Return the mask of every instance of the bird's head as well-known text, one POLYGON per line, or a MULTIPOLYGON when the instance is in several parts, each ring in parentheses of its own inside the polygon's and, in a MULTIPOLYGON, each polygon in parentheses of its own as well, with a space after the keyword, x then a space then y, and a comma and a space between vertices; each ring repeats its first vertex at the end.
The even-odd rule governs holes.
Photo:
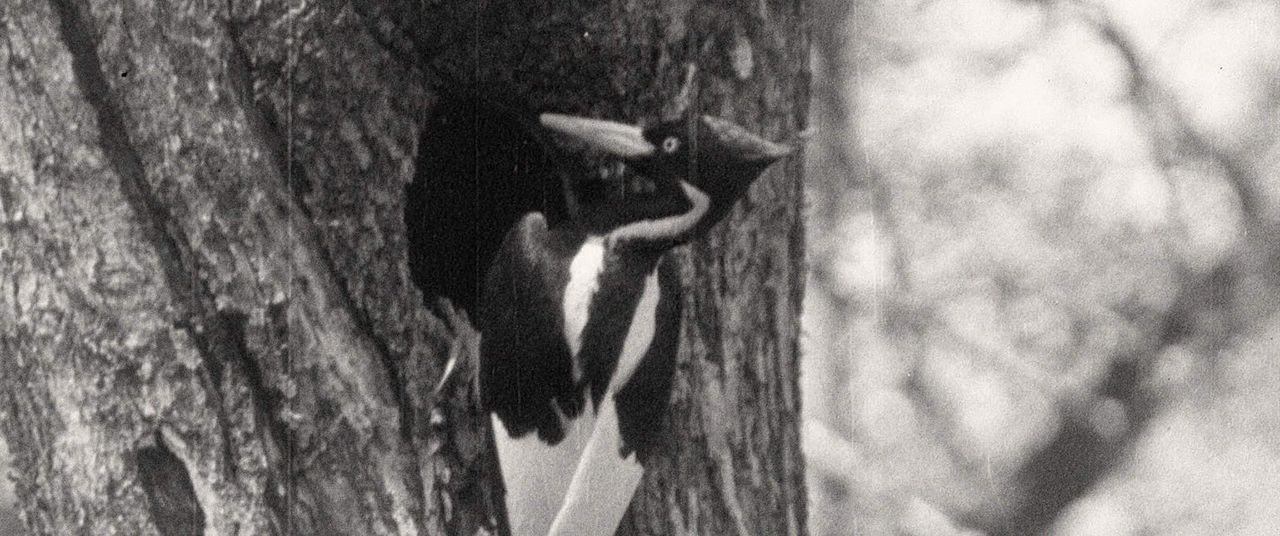
POLYGON ((789 147, 768 141, 729 121, 709 116, 692 114, 644 127, 603 120, 549 113, 540 115, 540 122, 545 128, 590 147, 652 183, 651 191, 661 199, 674 195, 686 200, 700 211, 680 223, 677 240, 682 241, 706 231, 720 221, 768 166, 792 151, 789 147))

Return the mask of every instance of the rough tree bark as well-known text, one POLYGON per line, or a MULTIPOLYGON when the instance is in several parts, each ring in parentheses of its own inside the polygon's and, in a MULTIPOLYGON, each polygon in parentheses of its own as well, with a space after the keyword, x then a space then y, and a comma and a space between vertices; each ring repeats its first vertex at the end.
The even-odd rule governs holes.
MULTIPOLYGON (((467 381, 435 389, 447 360, 474 351, 474 336, 459 318, 429 314, 406 269, 402 193, 422 144, 433 140, 420 126, 440 88, 453 84, 494 88, 531 107, 629 119, 654 118, 671 105, 688 62, 699 66, 694 105, 781 140, 804 127, 808 78, 804 3, 798 0, 547 2, 426 1, 8 0, 0 4, 0 332, 0 420, 10 447, 24 521, 34 534, 474 534, 494 531, 492 479, 484 419, 477 419, 467 381)), ((795 157, 760 180, 726 226, 680 252, 687 283, 685 335, 668 453, 649 474, 623 531, 638 534, 804 534, 806 512, 798 434, 798 319, 803 281, 800 163, 795 157)))

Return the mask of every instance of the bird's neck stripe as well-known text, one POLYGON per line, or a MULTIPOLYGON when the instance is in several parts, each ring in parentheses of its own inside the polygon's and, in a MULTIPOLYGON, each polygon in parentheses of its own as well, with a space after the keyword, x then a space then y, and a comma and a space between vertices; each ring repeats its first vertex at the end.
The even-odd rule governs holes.
POLYGON ((706 213, 710 203, 707 194, 685 181, 681 181, 680 185, 692 203, 692 207, 682 214, 658 219, 640 221, 619 227, 608 235, 610 242, 638 240, 655 240, 674 239, 694 228, 706 213))
POLYGON ((656 314, 660 291, 656 270, 645 277, 643 290, 633 314, 625 336, 617 364, 607 390, 614 393, 627 383, 651 345, 655 334, 656 314))

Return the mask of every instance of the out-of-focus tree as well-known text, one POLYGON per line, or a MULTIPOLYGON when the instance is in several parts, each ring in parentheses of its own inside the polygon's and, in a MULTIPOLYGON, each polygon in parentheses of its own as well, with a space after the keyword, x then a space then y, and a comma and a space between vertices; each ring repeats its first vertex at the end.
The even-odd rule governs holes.
POLYGON ((1280 516, 1280 498, 1268 487, 1279 478, 1280 376, 1267 358, 1280 350, 1280 240, 1280 142, 1280 10, 1269 2, 1132 2, 941 0, 905 4, 861 0, 815 31, 818 73, 831 82, 815 86, 815 122, 822 130, 811 165, 812 277, 807 306, 806 422, 815 534, 883 533, 1092 534, 1257 534, 1280 516))

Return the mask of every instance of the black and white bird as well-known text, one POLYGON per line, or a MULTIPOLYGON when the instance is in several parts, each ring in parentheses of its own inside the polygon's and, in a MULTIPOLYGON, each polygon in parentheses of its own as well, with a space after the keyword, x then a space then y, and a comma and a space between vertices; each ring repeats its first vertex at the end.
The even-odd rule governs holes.
POLYGON ((491 415, 505 489, 508 517, 513 536, 609 536, 615 531, 642 477, 642 467, 659 444, 671 391, 681 320, 678 272, 664 253, 717 224, 768 166, 791 150, 763 139, 726 120, 692 114, 644 128, 608 121, 545 113, 538 118, 543 127, 609 158, 604 173, 624 173, 636 187, 611 188, 608 181, 577 183, 571 189, 569 220, 550 226, 540 213, 529 213, 508 232, 486 275, 478 318, 482 335, 479 379, 482 402, 491 415))

